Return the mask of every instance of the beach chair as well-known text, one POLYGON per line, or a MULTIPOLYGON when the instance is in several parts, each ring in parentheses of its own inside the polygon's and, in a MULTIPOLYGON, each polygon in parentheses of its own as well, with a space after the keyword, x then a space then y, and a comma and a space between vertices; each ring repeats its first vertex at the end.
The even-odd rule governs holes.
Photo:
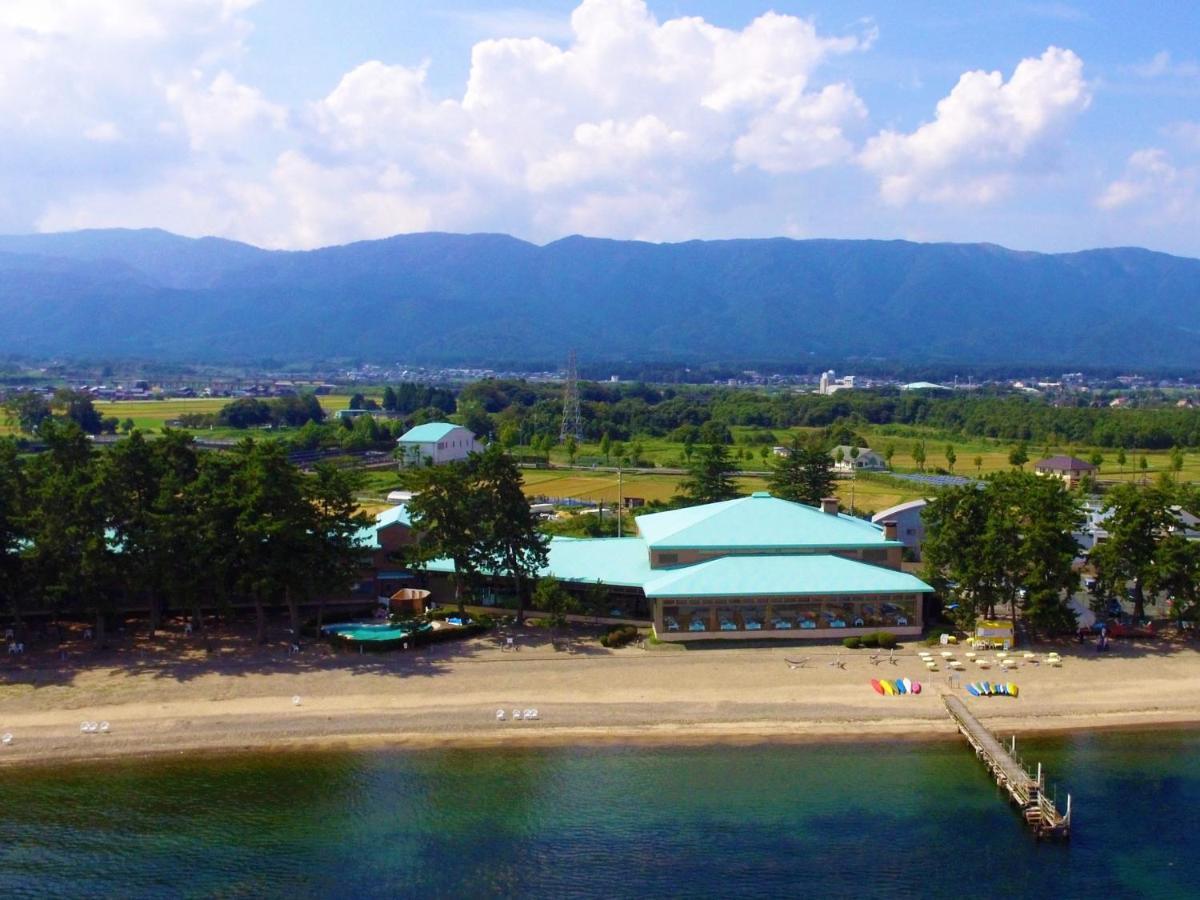
POLYGON ((499 721, 504 721, 506 718, 505 710, 499 708, 496 712, 496 719, 499 721))
POLYGON ((98 732, 104 734, 110 733, 110 724, 106 721, 101 721, 98 726, 98 732))
POLYGON ((518 720, 522 719, 522 711, 518 709, 514 709, 511 716, 513 720, 518 720))
POLYGON ((13 735, 10 733, 5 733, 0 739, 0 743, 7 747, 13 743, 13 735))
POLYGON ((539 717, 537 709, 526 709, 524 712, 524 719, 529 720, 537 720, 539 717))

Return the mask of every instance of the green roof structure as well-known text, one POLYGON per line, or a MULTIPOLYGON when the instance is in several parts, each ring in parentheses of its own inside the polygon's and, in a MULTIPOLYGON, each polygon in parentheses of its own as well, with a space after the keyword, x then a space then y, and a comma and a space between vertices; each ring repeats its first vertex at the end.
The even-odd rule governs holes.
POLYGON ((402 504, 383 511, 376 515, 374 523, 359 530, 355 535, 354 542, 365 549, 381 549, 382 545, 378 537, 379 530, 396 524, 400 524, 411 527, 412 522, 406 505, 402 504))
POLYGON ((913 575, 831 555, 803 555, 799 556, 727 556, 659 573, 644 586, 646 596, 652 598, 751 596, 853 595, 887 593, 932 593, 932 588, 913 575))
MULTIPOLYGON (((598 581, 610 586, 640 588, 656 573, 649 567, 649 558, 645 542, 638 538, 576 538, 557 536, 551 538, 549 544, 548 565, 539 572, 539 576, 551 576, 561 581, 581 583, 594 583, 598 581)), ((431 561, 424 566, 428 572, 451 573, 455 570, 453 560, 443 558, 431 561)))
POLYGON ((452 431, 460 426, 451 423, 441 422, 432 422, 413 427, 398 439, 398 443, 435 443, 442 440, 452 431))
POLYGON ((881 527, 851 516, 826 513, 817 508, 775 497, 766 492, 757 492, 747 497, 636 517, 638 530, 650 548, 658 550, 759 548, 770 550, 782 548, 896 546, 900 543, 886 541, 881 527))

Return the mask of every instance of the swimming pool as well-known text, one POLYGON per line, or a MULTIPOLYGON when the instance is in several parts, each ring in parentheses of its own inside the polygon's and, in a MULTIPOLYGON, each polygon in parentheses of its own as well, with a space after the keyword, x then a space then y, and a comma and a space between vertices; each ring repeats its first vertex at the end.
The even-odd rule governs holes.
MULTIPOLYGON (((414 631, 410 623, 401 624, 366 622, 347 622, 323 626, 321 630, 323 635, 359 642, 386 642, 400 640, 410 636, 414 631)), ((427 623, 417 627, 417 631, 428 631, 432 626, 427 623)))

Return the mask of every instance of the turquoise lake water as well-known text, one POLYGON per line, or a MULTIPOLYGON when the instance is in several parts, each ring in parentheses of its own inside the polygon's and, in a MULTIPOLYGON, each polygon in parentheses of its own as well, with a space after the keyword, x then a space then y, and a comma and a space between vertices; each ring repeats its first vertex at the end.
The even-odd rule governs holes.
POLYGON ((285 754, 0 770, 0 897, 97 896, 479 897, 692 897, 809 896, 989 898, 1200 897, 1200 732, 1152 732, 1031 740, 1020 746, 1027 760, 1040 759, 1075 799, 1075 831, 1070 844, 1036 843, 965 745, 957 742, 738 747, 319 753, 285 754))

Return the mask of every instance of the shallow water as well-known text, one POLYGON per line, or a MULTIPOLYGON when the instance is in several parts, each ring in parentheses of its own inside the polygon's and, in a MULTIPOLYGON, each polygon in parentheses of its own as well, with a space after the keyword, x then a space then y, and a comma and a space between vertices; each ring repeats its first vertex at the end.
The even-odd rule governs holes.
POLYGON ((962 742, 736 747, 309 753, 62 766, 51 769, 0 769, 0 896, 439 896, 776 896, 1025 897, 1037 892, 1056 897, 1183 897, 1200 895, 1200 732, 1148 732, 1041 739, 1019 746, 1028 761, 1040 759, 1075 799, 1075 833, 1069 845, 1037 844, 962 742))

